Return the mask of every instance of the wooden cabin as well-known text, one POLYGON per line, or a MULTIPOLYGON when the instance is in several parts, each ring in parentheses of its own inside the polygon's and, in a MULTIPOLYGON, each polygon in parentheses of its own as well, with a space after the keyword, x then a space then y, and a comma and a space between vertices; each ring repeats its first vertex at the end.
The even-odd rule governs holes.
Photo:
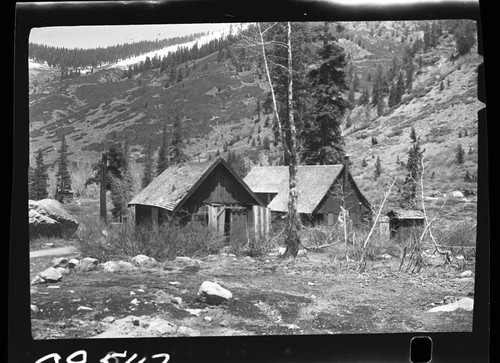
MULTIPOLYGON (((348 170, 348 158, 346 157, 345 164, 329 165, 302 165, 297 167, 298 189, 298 211, 301 215, 303 222, 332 226, 336 224, 344 208, 348 212, 350 221, 357 226, 367 226, 371 224, 372 216, 372 209, 370 204, 358 188, 352 176, 348 170)), ((263 167, 254 167, 244 179, 256 196, 274 213, 286 213, 288 209, 289 191, 289 166, 265 166, 263 167)))
POLYGON ((396 209, 391 209, 386 215, 388 219, 390 238, 394 238, 404 230, 406 230, 417 227, 423 227, 425 219, 422 211, 418 210, 396 209))
POLYGON ((213 227, 221 236, 225 236, 227 240, 247 240, 253 234, 259 236, 267 234, 269 230, 270 218, 269 211, 245 183, 231 168, 224 159, 218 158, 212 161, 197 163, 184 163, 171 166, 156 178, 129 202, 129 206, 134 208, 136 225, 147 223, 157 225, 168 219, 175 218, 183 225, 190 223, 199 223, 213 227))

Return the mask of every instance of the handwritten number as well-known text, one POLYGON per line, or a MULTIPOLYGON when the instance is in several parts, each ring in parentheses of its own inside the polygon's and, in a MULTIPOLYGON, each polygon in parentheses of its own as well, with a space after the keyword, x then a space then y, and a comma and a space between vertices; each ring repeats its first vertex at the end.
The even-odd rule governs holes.
POLYGON ((59 363, 61 358, 61 357, 59 354, 55 353, 51 353, 37 360, 35 363, 40 363, 48 361, 46 360, 52 358, 54 361, 54 363, 59 363))
POLYGON ((153 359, 158 358, 163 358, 161 357, 165 358, 162 363, 166 363, 168 362, 170 358, 169 354, 163 353, 158 353, 160 354, 156 354, 152 356, 153 359))
POLYGON ((69 356, 68 357, 66 361, 68 363, 86 363, 87 361, 87 354, 85 350, 81 350, 75 352, 69 356), (82 360, 77 361, 73 361, 73 358, 78 355, 80 355, 82 356, 82 360))

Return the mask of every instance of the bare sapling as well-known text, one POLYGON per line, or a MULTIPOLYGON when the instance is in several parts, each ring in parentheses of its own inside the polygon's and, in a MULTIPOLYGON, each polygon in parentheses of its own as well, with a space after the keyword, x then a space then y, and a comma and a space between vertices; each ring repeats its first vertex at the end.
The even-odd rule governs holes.
POLYGON ((384 206, 387 199, 392 189, 396 182, 396 179, 394 179, 384 196, 383 200, 380 206, 375 219, 367 236, 362 246, 362 252, 360 260, 358 267, 358 272, 362 272, 365 270, 367 262, 366 263, 367 248, 371 237, 379 219, 384 206))

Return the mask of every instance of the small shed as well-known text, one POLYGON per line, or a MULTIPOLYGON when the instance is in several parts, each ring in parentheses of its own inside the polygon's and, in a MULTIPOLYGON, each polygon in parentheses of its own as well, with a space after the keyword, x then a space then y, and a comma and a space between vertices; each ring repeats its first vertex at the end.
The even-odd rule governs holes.
POLYGON ((170 166, 130 201, 129 206, 135 208, 135 217, 136 225, 143 223, 151 223, 156 226, 169 218, 177 218, 183 226, 189 223, 199 223, 213 227, 221 236, 225 236, 227 241, 234 240, 247 240, 252 233, 259 236, 268 233, 270 222, 270 214, 268 210, 247 185, 232 169, 224 159, 218 158, 212 161, 184 163, 170 166))
MULTIPOLYGON (((341 215, 343 208, 347 211, 351 221, 356 225, 370 225, 372 217, 372 209, 370 204, 361 192, 348 170, 348 158, 345 164, 329 165, 301 165, 297 167, 298 189, 298 211, 301 215, 304 222, 309 221, 313 223, 331 226, 335 225, 341 215)), ((289 166, 266 166, 262 167, 254 167, 244 179, 250 188, 273 213, 284 213, 288 212, 289 188, 289 166)))
POLYGON ((391 209, 386 215, 388 218, 389 229, 391 238, 395 237, 401 229, 406 228, 420 227, 424 225, 425 218, 423 212, 419 210, 395 209, 391 209))

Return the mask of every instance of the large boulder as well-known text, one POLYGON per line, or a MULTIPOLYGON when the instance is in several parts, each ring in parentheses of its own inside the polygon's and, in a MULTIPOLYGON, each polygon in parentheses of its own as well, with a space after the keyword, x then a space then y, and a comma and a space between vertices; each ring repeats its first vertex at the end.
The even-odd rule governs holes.
POLYGON ((55 200, 51 199, 45 199, 37 201, 29 200, 29 212, 28 216, 29 220, 29 230, 30 238, 43 237, 69 237, 77 231, 79 225, 76 217, 64 208, 62 204, 55 200))
POLYGON ((131 263, 135 266, 143 268, 152 268, 158 266, 158 261, 152 257, 140 254, 135 256, 131 259, 131 263))
POLYGON ((218 284, 210 281, 204 281, 200 287, 197 295, 199 300, 207 303, 213 305, 218 305, 222 303, 227 301, 232 298, 232 293, 228 290, 222 287, 218 284))

